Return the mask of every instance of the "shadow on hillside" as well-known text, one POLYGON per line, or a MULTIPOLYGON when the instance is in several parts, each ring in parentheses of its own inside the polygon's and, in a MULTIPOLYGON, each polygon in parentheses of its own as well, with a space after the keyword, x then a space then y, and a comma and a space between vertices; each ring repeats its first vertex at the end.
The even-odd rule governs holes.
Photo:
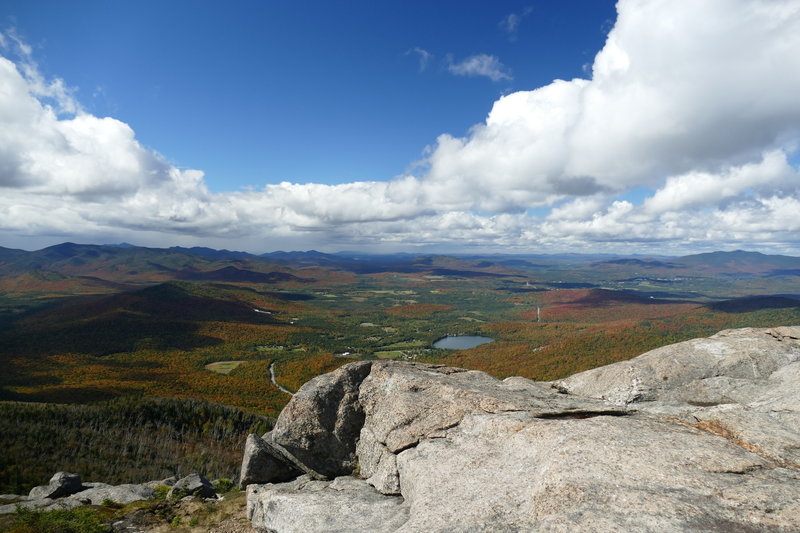
POLYGON ((58 354, 83 354, 102 356, 120 352, 134 352, 144 350, 189 350, 220 345, 223 340, 200 333, 203 323, 216 322, 228 324, 235 329, 237 324, 258 325, 274 324, 278 322, 272 315, 258 312, 250 305, 208 287, 179 283, 166 283, 133 291, 106 296, 87 296, 71 298, 58 305, 49 305, 21 316, 0 338, 0 355, 37 357, 58 354))
POLYGON ((31 393, 17 393, 0 387, 0 401, 34 402, 39 403, 76 404, 90 403, 109 400, 123 396, 141 395, 141 391, 136 389, 116 387, 112 389, 92 387, 54 387, 44 389, 31 393))
POLYGON ((233 266, 228 266, 217 270, 209 271, 199 271, 195 269, 188 268, 182 270, 177 273, 177 278, 182 280, 227 282, 236 283, 257 283, 272 284, 282 282, 286 282, 309 283, 315 281, 314 279, 300 278, 289 273, 273 271, 274 272, 265 273, 242 269, 237 268, 233 266))
POLYGON ((69 353, 102 356, 122 352, 134 352, 144 350, 188 350, 219 345, 224 341, 199 333, 200 324, 189 322, 143 318, 125 313, 120 313, 115 316, 79 321, 61 325, 34 327, 8 334, 0 340, 0 353, 8 356, 19 355, 35 357, 69 353))
MULTIPOLYGON (((5 372, 1 379, 2 383, 0 386, 0 400, 5 399, 2 394, 2 387, 10 387, 14 386, 27 387, 43 387, 60 385, 64 381, 60 378, 49 374, 41 373, 31 374, 17 369, 13 369, 5 372)), ((4 367, 8 364, 4 362, 4 367)))
POLYGON ((156 321, 223 322, 234 322, 250 324, 267 324, 277 322, 273 317, 255 312, 251 306, 244 302, 233 299, 226 293, 219 291, 217 287, 191 284, 184 282, 169 282, 132 291, 100 296, 80 296, 71 298, 58 305, 44 308, 28 314, 18 322, 17 326, 30 327, 64 324, 80 320, 89 321, 126 316, 156 321))
POLYGON ((596 307, 601 307, 624 304, 659 305, 689 303, 696 303, 688 300, 681 300, 661 299, 651 296, 622 291, 617 291, 602 289, 592 289, 585 296, 563 303, 574 304, 596 307))
POLYGON ((712 304, 708 304, 708 307, 713 310, 728 313, 745 313, 757 311, 765 309, 777 309, 800 308, 800 299, 781 296, 755 296, 717 302, 712 304))
POLYGON ((306 301, 316 299, 316 296, 308 294, 302 293, 283 292, 265 291, 261 291, 260 294, 266 296, 272 297, 280 300, 287 301, 306 301))

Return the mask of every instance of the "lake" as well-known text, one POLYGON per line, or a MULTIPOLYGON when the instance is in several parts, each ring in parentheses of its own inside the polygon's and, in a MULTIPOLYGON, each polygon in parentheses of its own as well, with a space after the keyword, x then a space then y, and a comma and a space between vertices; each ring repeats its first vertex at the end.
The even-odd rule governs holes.
POLYGON ((491 338, 482 336, 446 336, 433 343, 433 348, 443 349, 460 350, 472 348, 484 344, 495 341, 491 338))

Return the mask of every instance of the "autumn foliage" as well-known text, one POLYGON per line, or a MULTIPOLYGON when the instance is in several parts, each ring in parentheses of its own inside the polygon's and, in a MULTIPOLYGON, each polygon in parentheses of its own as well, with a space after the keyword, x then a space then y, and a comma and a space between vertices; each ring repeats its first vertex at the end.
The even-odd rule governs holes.
POLYGON ((450 305, 442 304, 429 304, 418 303, 414 304, 410 304, 393 307, 386 311, 388 314, 404 318, 424 318, 429 316, 434 313, 453 310, 455 307, 450 305))

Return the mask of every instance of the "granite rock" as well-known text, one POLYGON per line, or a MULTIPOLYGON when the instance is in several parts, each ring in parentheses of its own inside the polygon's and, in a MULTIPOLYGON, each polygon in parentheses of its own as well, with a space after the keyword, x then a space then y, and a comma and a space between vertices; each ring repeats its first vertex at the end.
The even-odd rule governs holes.
POLYGON ((248 513, 256 530, 280 533, 292 531, 394 531, 398 532, 493 531, 646 531, 787 532, 800 530, 800 433, 800 327, 729 330, 710 337, 662 348, 625 362, 592 370, 552 383, 538 383, 522 378, 495 379, 485 373, 432 365, 380 361, 342 369, 305 384, 297 406, 291 401, 280 417, 282 435, 292 435, 282 450, 311 473, 286 483, 248 485, 248 513), (323 472, 325 446, 332 441, 336 467, 323 472), (323 433, 347 425, 335 438, 323 433), (312 479, 340 476, 333 480, 312 479))

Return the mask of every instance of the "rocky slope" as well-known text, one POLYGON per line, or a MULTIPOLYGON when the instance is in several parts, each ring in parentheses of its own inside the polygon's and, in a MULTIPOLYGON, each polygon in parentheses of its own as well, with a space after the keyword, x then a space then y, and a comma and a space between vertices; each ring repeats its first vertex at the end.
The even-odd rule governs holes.
POLYGON ((655 350, 632 360, 589 371, 552 383, 537 383, 519 377, 499 381, 483 373, 431 365, 380 361, 353 363, 306 383, 282 412, 272 433, 249 437, 241 478, 247 488, 248 514, 256 530, 282 533, 298 531, 397 532, 464 531, 800 531, 800 327, 724 331, 708 339, 697 339, 655 350))
POLYGON ((132 484, 112 485, 100 482, 82 482, 80 475, 67 472, 56 472, 47 484, 35 487, 26 495, 6 494, 0 496, 0 514, 14 513, 19 507, 44 510, 70 509, 84 505, 100 505, 107 501, 119 504, 126 504, 137 501, 155 499, 157 495, 155 489, 160 486, 170 489, 166 495, 168 499, 187 496, 205 498, 217 498, 218 496, 211 482, 195 472, 178 480, 173 477, 158 481, 152 481, 141 484, 132 484))
POLYGON ((219 479, 211 482, 195 472, 178 480, 174 477, 140 484, 111 485, 97 482, 82 482, 78 474, 58 471, 46 485, 34 487, 28 495, 0 494, 0 531, 67 531, 72 532, 83 531, 96 525, 103 524, 99 529, 113 533, 256 533, 246 518, 244 492, 230 489, 230 481, 219 479), (81 506, 90 506, 86 513, 76 514, 81 506), (32 510, 33 514, 19 513, 23 509, 32 510), (215 486, 224 493, 218 495, 215 486))

